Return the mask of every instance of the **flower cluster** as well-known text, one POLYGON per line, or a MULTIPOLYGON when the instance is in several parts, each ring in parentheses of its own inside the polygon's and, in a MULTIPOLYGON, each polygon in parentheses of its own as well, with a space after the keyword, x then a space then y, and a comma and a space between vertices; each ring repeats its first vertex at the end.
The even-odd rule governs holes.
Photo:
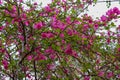
POLYGON ((2 77, 9 77, 10 79, 17 80, 27 79, 30 80, 55 80, 59 79, 68 80, 89 80, 93 79, 96 80, 120 79, 120 70, 119 72, 120 66, 119 60, 120 52, 120 25, 116 26, 113 20, 117 19, 119 20, 120 13, 120 9, 116 7, 110 9, 103 15, 99 18, 94 19, 87 14, 79 14, 86 10, 88 6, 95 2, 91 0, 52 0, 51 3, 44 7, 40 7, 39 3, 36 2, 32 3, 26 1, 20 0, 0 0, 0 38, 0 72, 2 77), (110 30, 115 27, 115 31, 110 30))

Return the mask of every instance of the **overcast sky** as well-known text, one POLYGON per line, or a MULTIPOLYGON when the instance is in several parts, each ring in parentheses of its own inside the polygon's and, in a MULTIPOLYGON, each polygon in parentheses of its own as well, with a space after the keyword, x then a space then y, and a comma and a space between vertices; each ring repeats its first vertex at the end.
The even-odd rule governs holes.
MULTIPOLYGON (((102 2, 103 3, 98 3, 94 6, 89 6, 88 10, 89 8, 89 10, 90 11, 86 12, 94 18, 99 17, 106 13, 106 11, 114 7, 118 7, 120 10, 120 3, 118 2, 111 2, 111 5, 108 9, 105 2, 104 3, 102 2)), ((120 19, 118 20, 116 20, 118 21, 114 23, 117 25, 120 25, 120 19)))
MULTIPOLYGON (((98 3, 94 6, 89 6, 89 10, 88 14, 92 15, 90 16, 98 17, 105 13, 108 9, 115 7, 116 7, 120 8, 120 6, 119 2, 111 2, 111 4, 110 8, 107 8, 106 3, 104 2, 100 2, 102 3, 98 3)), ((44 4, 41 6, 46 6, 47 4, 51 2, 51 0, 33 0, 36 2, 42 2, 44 4)), ((102 1, 104 0, 100 0, 102 1)))
POLYGON ((89 6, 89 10, 88 14, 92 15, 90 16, 98 17, 106 13, 107 10, 114 7, 118 7, 120 10, 120 6, 119 2, 111 2, 111 4, 110 8, 107 8, 106 3, 104 2, 100 3, 98 3, 94 6, 89 6))

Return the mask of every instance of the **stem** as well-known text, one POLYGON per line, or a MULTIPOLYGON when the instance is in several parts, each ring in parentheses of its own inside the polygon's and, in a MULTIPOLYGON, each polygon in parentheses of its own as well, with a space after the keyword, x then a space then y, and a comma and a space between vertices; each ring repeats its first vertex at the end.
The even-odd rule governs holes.
POLYGON ((36 64, 35 59, 33 63, 34 67, 34 68, 35 80, 37 80, 37 75, 36 72, 37 74, 36 69, 36 64))
POLYGON ((19 62, 19 64, 23 64, 22 63, 27 56, 34 51, 34 48, 36 40, 35 40, 32 46, 31 51, 30 51, 26 53, 25 54, 19 62))

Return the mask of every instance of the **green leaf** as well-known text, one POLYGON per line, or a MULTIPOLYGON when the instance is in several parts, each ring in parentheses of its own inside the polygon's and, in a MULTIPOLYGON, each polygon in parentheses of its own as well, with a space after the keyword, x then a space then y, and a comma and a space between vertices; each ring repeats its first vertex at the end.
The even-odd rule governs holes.
POLYGON ((111 21, 111 26, 114 27, 116 26, 113 21, 112 23, 111 21))
POLYGON ((95 3, 97 3, 97 0, 92 1, 95 3))

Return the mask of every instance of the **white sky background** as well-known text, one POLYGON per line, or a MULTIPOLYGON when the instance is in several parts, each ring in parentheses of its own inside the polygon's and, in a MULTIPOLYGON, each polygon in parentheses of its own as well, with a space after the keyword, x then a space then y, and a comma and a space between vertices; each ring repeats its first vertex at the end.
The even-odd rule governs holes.
POLYGON ((89 8, 88 14, 89 14, 94 17, 99 17, 104 14, 105 14, 107 10, 113 8, 114 7, 118 7, 120 10, 120 6, 119 2, 111 2, 111 4, 110 8, 107 8, 106 3, 104 2, 100 2, 102 3, 98 3, 94 6, 89 6, 88 10, 89 8))
MULTIPOLYGON (((120 2, 118 1, 114 1, 116 2, 111 2, 111 6, 108 8, 107 9, 106 2, 100 2, 95 5, 95 6, 92 5, 88 7, 88 9, 89 11, 84 12, 87 13, 95 19, 97 17, 99 17, 106 13, 106 11, 114 7, 118 7, 120 10, 120 2)), ((46 6, 47 4, 51 3, 51 0, 32 0, 35 2, 39 2, 37 3, 42 2, 42 6, 46 6)), ((119 19, 116 23, 118 26, 120 24, 120 20, 119 19)), ((103 0, 98 0, 101 1, 105 1, 103 0)))
POLYGON ((47 4, 51 3, 52 0, 33 0, 33 1, 38 3, 41 2, 42 2, 42 6, 46 6, 47 4))
MULTIPOLYGON (((90 11, 86 12, 93 17, 95 19, 97 17, 99 17, 105 14, 106 14, 106 12, 110 9, 114 7, 116 7, 120 9, 120 5, 119 1, 115 2, 111 2, 111 6, 108 8, 107 9, 106 2, 97 3, 95 6, 90 5, 92 6, 89 6, 88 10, 90 11)), ((120 25, 120 19, 117 19, 117 21, 115 20, 113 20, 114 22, 117 26, 120 25)), ((115 28, 111 28, 110 30, 114 32, 115 32, 115 28)))
MULTIPOLYGON (((107 8, 106 3, 104 2, 97 3, 95 6, 89 6, 88 10, 89 8, 89 11, 87 13, 95 18, 95 17, 99 17, 104 14, 105 14, 106 11, 111 8, 116 7, 120 8, 120 5, 118 1, 114 2, 111 2, 111 4, 110 8, 107 8)), ((43 5, 41 6, 46 6, 47 4, 51 2, 51 0, 32 0, 35 2, 39 2, 37 3, 42 2, 43 5)), ((102 1, 104 0, 100 0, 98 1, 102 1)))

